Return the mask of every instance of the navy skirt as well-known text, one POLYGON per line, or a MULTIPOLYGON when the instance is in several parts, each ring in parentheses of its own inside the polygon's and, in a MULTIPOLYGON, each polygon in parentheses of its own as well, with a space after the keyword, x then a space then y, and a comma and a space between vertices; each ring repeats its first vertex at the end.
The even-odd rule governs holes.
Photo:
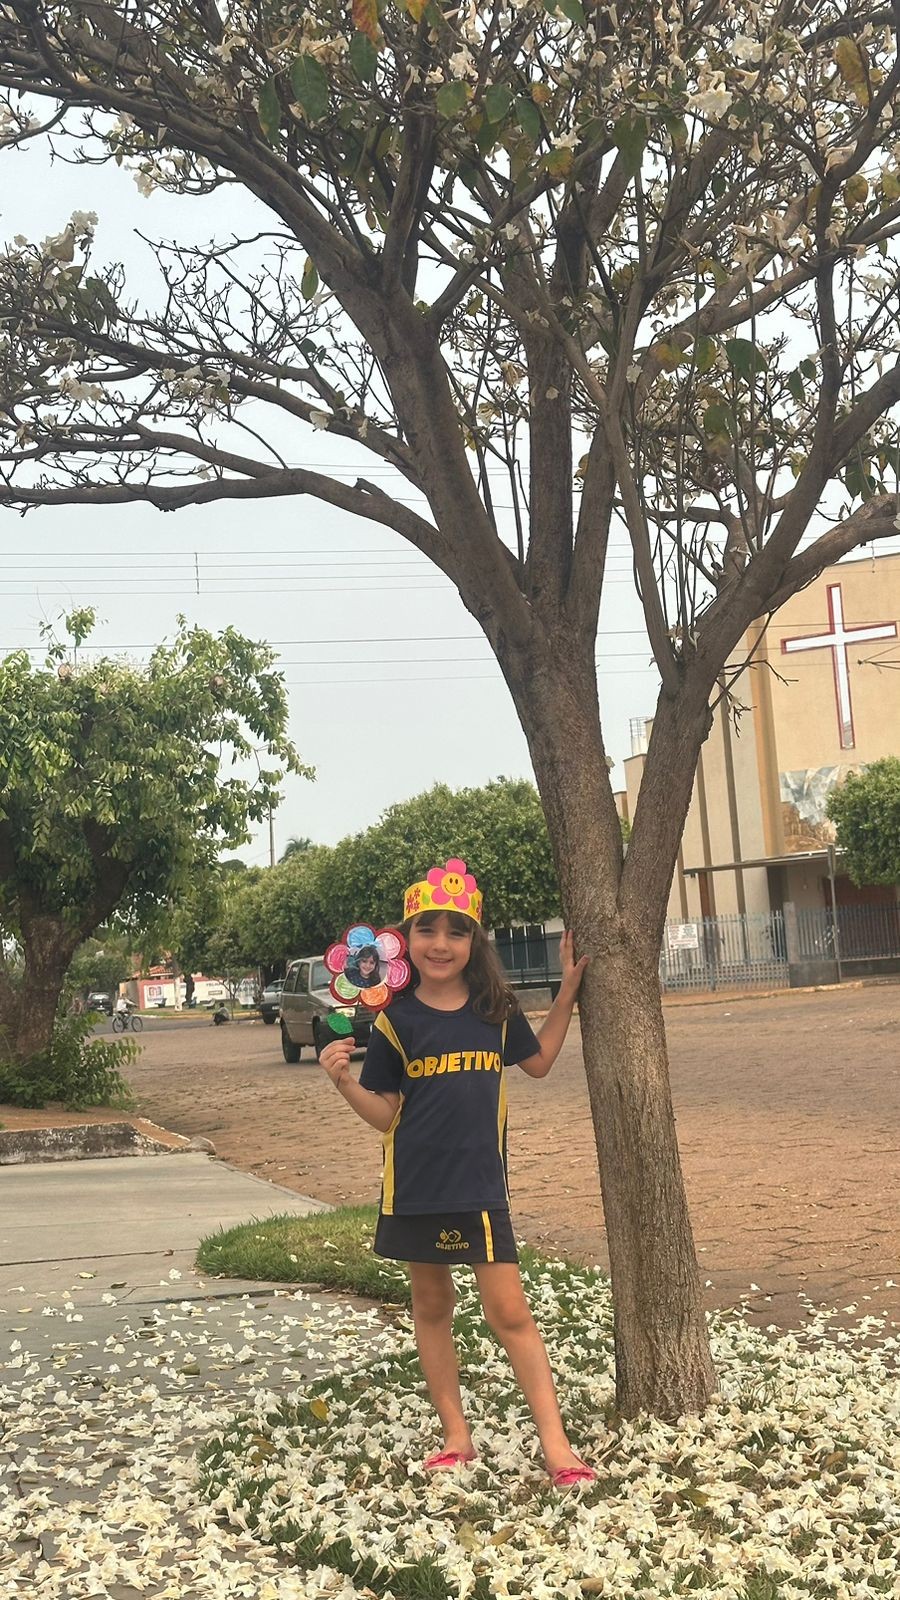
POLYGON ((374 1243, 374 1252, 383 1258, 409 1262, 449 1265, 493 1262, 518 1263, 518 1258, 510 1215, 505 1209, 478 1212, 395 1215, 379 1214, 374 1243))

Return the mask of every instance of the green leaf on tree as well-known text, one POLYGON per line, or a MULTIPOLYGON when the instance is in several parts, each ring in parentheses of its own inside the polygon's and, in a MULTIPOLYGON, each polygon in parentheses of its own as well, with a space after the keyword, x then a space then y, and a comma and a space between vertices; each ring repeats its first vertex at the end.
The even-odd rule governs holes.
POLYGON ((540 114, 534 102, 529 97, 521 96, 515 100, 516 119, 523 132, 534 145, 539 142, 542 130, 540 114))
POLYGON ((291 83, 295 98, 307 119, 312 123, 321 120, 327 112, 329 99, 328 79, 323 68, 316 58, 309 54, 301 54, 294 59, 291 68, 291 83))
POLYGON ((803 405, 805 398, 805 388, 801 369, 798 367, 791 372, 787 380, 787 386, 791 395, 798 405, 803 405))
POLYGON ((469 88, 466 82, 458 80, 442 84, 437 93, 436 98, 437 108, 441 115, 449 119, 456 117, 465 109, 469 101, 469 88))
POLYGON ((316 267, 311 258, 307 256, 301 279, 301 292, 304 300, 308 301, 312 299, 318 291, 319 279, 316 267))
POLYGON ((643 153, 649 133, 649 126, 646 118, 628 112, 618 119, 613 129, 613 140, 618 150, 625 169, 629 176, 634 176, 640 168, 643 153))
POLYGON ((703 374, 709 371, 715 363, 717 348, 715 341, 707 335, 700 335, 697 340, 694 349, 694 364, 697 372, 703 374))
POLYGON ((486 92, 484 98, 484 113, 489 123, 496 124, 502 121, 508 113, 513 102, 513 96, 505 84, 495 83, 486 92))
POLYGON ((582 28, 586 28, 586 17, 580 0, 555 0, 555 3, 547 8, 561 13, 574 24, 582 28))
POLYGON ((351 40, 349 50, 349 57, 352 70, 358 79, 364 83, 370 83, 375 77, 377 66, 378 53, 371 39, 364 32, 356 31, 351 40))
POLYGON ((729 436, 731 431, 731 416, 725 405, 720 402, 715 402, 706 408, 703 417, 703 430, 709 437, 729 436))
POLYGON ((725 342, 725 350, 730 366, 737 376, 749 380, 767 368, 766 355, 749 339, 735 338, 725 342))
POLYGON ((656 342, 652 345, 649 353, 663 370, 670 372, 685 362, 687 358, 679 345, 673 339, 664 339, 656 342))
POLYGON ((280 128, 281 116, 281 107, 274 77, 269 79, 260 94, 257 109, 260 126, 265 137, 272 145, 276 142, 280 128))

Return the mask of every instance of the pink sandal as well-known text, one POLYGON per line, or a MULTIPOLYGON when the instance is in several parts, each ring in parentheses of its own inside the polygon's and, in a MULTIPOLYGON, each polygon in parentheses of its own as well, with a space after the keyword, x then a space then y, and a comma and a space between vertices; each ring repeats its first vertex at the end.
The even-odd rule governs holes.
POLYGON ((561 1469, 551 1474, 551 1482, 554 1488, 570 1488, 582 1484, 591 1483, 597 1481, 597 1474, 594 1469, 580 1461, 577 1466, 561 1469))
POLYGON ((432 1472, 449 1470, 459 1465, 466 1464, 475 1459, 477 1454, 474 1450, 466 1451, 452 1451, 445 1450, 432 1453, 422 1464, 424 1472, 432 1472))

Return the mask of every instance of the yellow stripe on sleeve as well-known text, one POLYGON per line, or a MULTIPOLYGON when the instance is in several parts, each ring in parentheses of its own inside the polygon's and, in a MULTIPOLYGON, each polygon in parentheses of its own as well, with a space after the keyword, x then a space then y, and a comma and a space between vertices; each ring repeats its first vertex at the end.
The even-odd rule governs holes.
POLYGON ((492 1230, 488 1211, 482 1211, 482 1218, 485 1238, 486 1256, 486 1260, 491 1263, 494 1259, 494 1252, 492 1230))
POLYGON ((377 1014, 373 1027, 383 1035, 393 1047, 401 1058, 404 1070, 408 1064, 408 1057, 392 1025, 388 1019, 386 1013, 382 1010, 377 1014))

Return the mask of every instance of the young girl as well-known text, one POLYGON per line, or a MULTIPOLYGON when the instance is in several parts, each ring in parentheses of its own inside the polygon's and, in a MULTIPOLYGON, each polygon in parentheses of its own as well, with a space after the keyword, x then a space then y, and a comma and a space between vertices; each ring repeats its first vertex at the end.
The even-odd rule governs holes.
POLYGON ((455 1296, 450 1266, 462 1261, 473 1265, 486 1320, 504 1346, 533 1415, 551 1482, 563 1488, 594 1480, 595 1473, 574 1454, 564 1430, 546 1351, 523 1293, 510 1217, 506 1170, 507 1105, 503 1066, 516 1064, 531 1077, 545 1077, 563 1045, 587 958, 574 961, 571 933, 561 940, 562 983, 537 1037, 520 1011, 492 946, 480 926, 481 896, 464 863, 454 860, 405 892, 403 928, 413 971, 411 985, 377 1016, 358 1084, 349 1073, 352 1036, 327 1045, 320 1062, 340 1093, 362 1119, 382 1132, 384 1147, 382 1194, 374 1251, 409 1264, 416 1343, 423 1372, 443 1429, 443 1447, 424 1461, 426 1471, 446 1470, 475 1457, 462 1405, 452 1327, 455 1296))

